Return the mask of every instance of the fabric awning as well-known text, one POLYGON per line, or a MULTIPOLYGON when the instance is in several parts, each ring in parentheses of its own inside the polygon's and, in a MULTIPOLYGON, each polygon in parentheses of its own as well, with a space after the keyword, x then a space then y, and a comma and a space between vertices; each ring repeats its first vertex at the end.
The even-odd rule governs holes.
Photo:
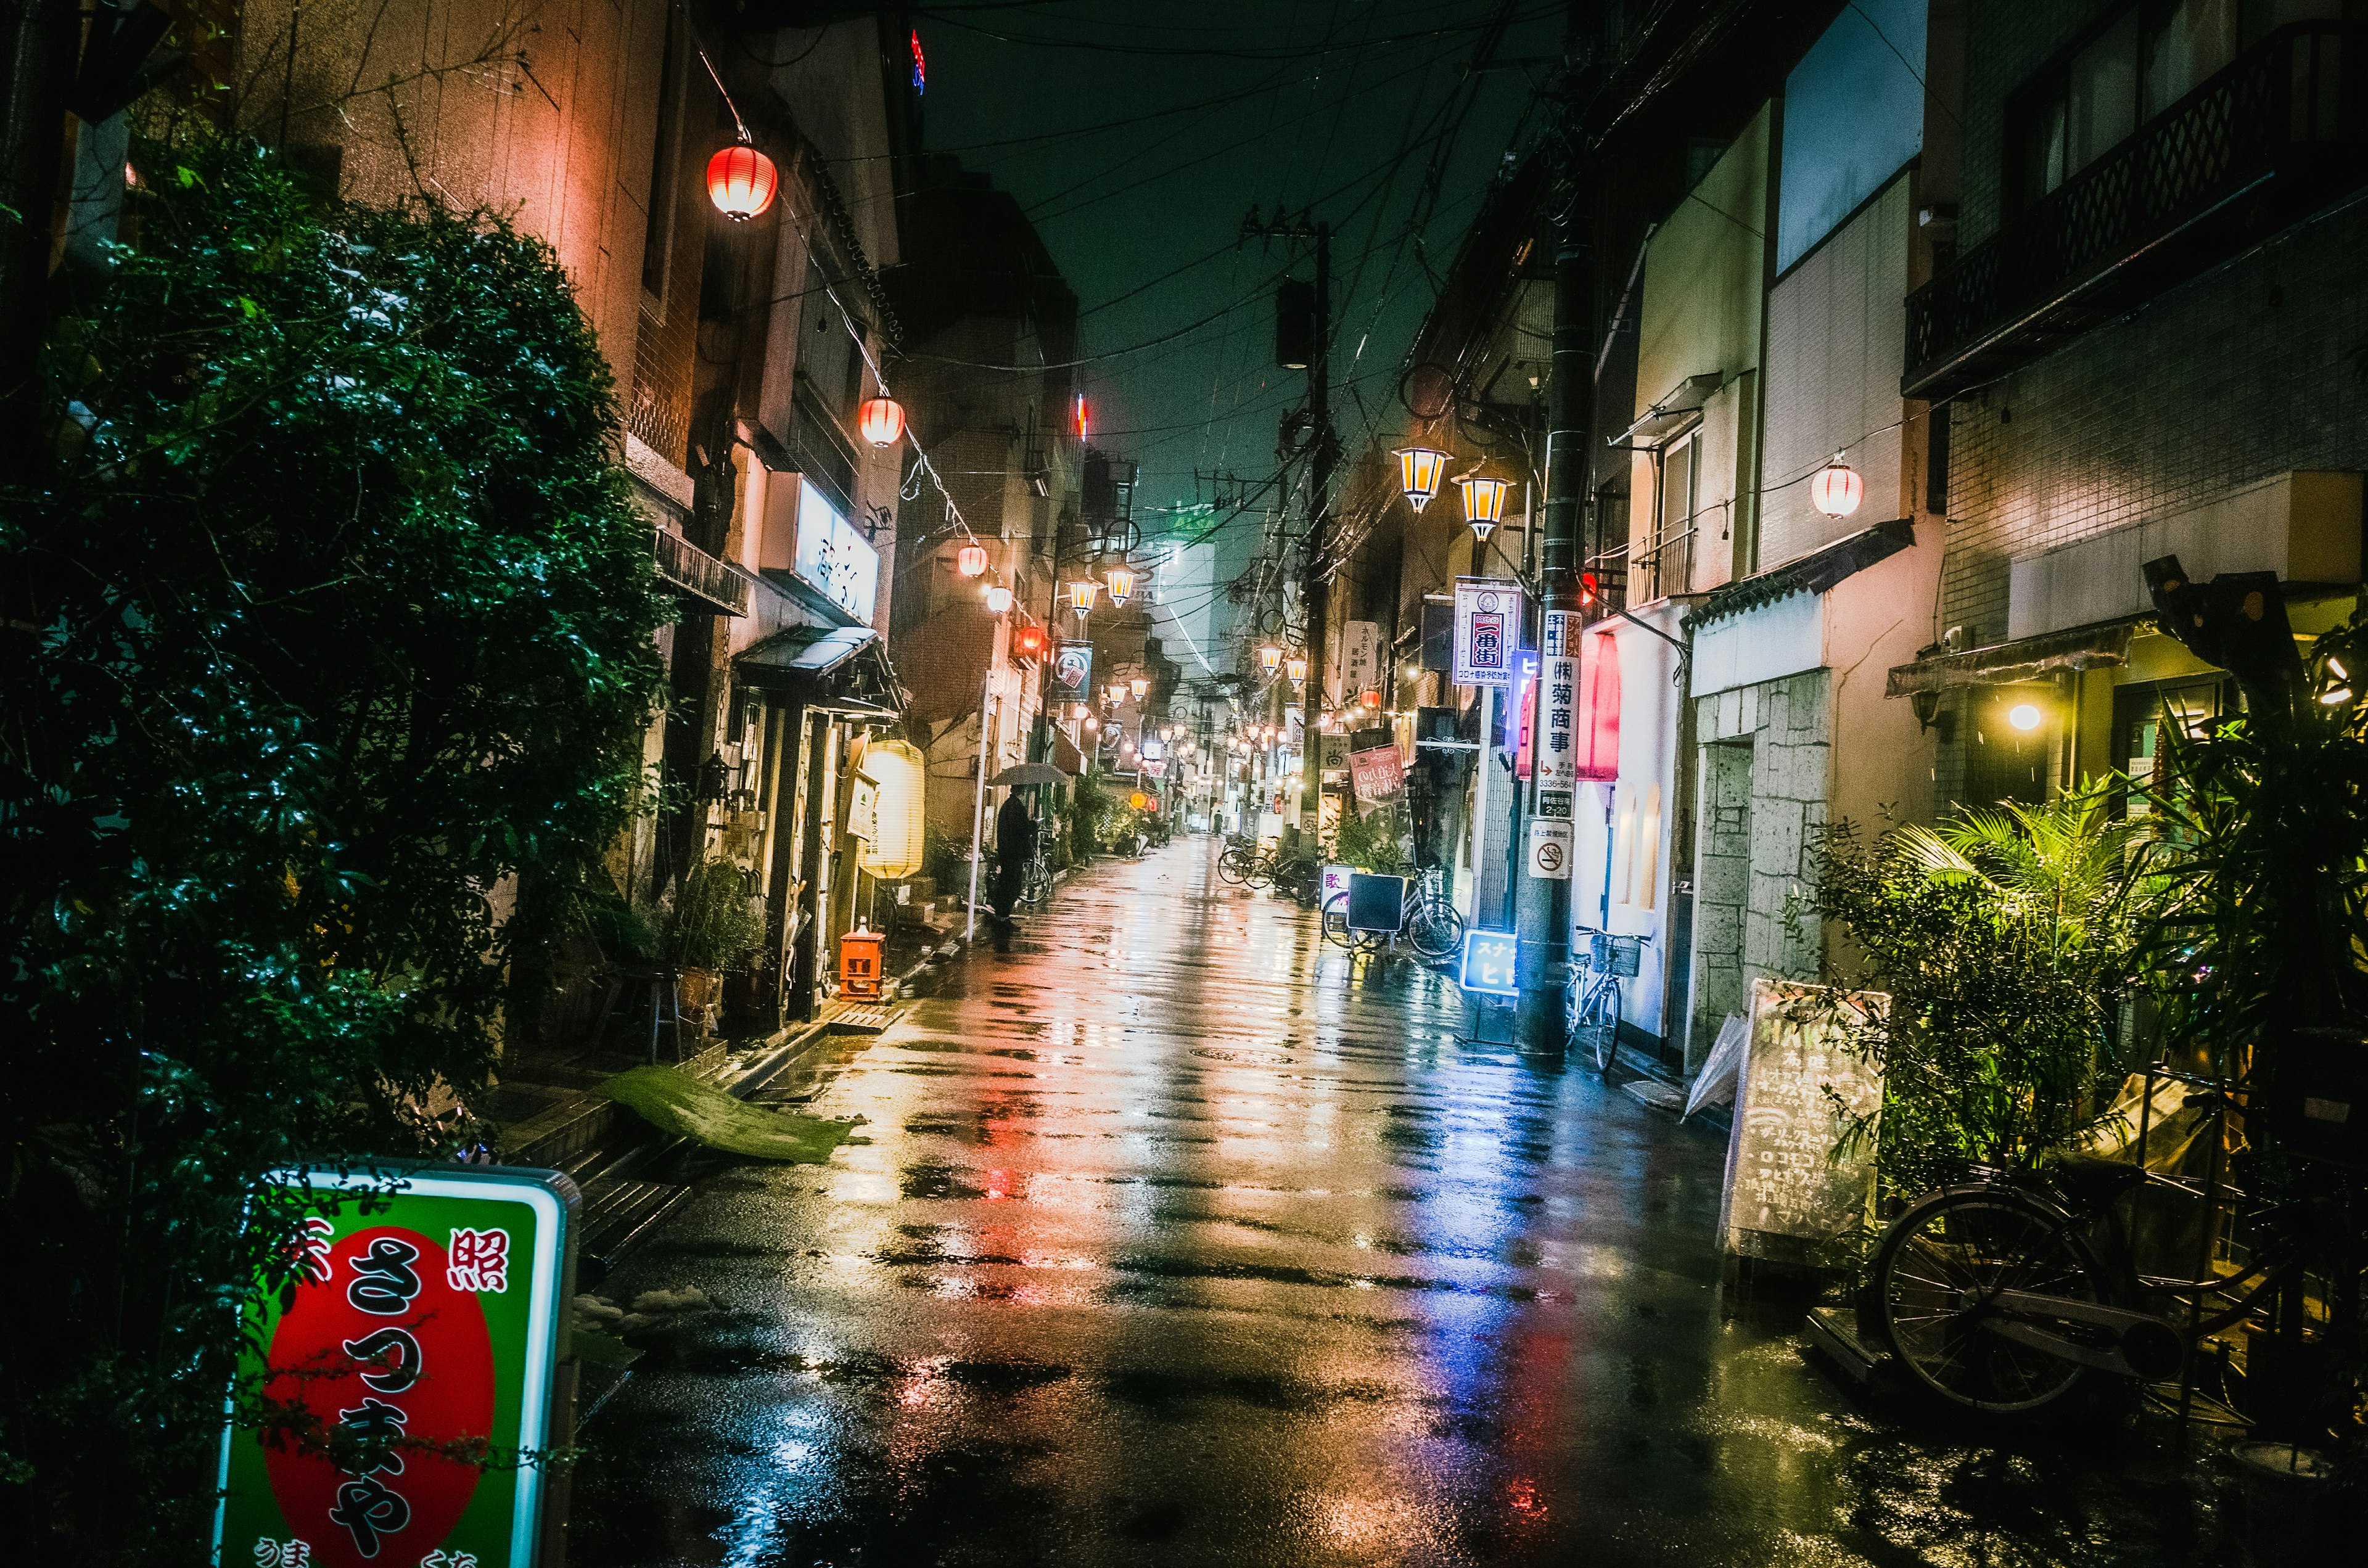
POLYGON ((1939 655, 1888 670, 1885 695, 1890 698, 1964 687, 2011 684, 2056 673, 2117 665, 2126 663, 2134 631, 2146 616, 2050 632, 1953 654, 1939 655))

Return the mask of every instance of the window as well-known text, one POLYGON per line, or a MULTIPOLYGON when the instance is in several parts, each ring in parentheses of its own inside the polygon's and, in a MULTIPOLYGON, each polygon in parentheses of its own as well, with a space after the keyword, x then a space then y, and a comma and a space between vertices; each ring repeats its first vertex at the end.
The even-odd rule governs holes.
POLYGON ((2138 0, 2112 16, 2060 61, 2020 91, 2009 107, 2011 186, 2017 206, 2028 205, 2060 187, 2131 135, 2139 126, 2169 108, 2276 28, 2298 21, 2340 17, 2342 0, 2138 0))
POLYGON ((1666 448, 1660 459, 1654 547, 1655 597, 1686 592, 1691 586, 1691 533, 1697 504, 1697 438, 1691 435, 1666 448))
POLYGON ((662 314, 680 154, 681 76, 685 60, 677 36, 683 24, 678 17, 668 17, 659 77, 659 96, 646 213, 642 282, 649 307, 662 314))
MULTIPOLYGON (((2133 778, 2157 789, 2169 782, 2167 741, 2171 724, 2188 740, 2203 740, 2222 719, 2235 716, 2241 709, 2233 679, 2207 677, 2187 681, 2132 683, 2114 688, 2113 767, 2133 778)), ((2149 815, 2153 807, 2146 800, 2130 798, 2126 812, 2133 817, 2149 815)))

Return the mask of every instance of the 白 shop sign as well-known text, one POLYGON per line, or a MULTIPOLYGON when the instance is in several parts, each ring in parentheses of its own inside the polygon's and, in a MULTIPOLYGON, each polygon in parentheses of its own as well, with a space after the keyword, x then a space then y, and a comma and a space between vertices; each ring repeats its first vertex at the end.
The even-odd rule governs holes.
POLYGON ((1523 599, 1519 583, 1508 580, 1458 577, 1454 592, 1455 629, 1452 680, 1457 686, 1505 686, 1511 681, 1515 657, 1520 646, 1523 599))
POLYGON ((274 1180, 312 1190, 293 1283, 277 1291, 259 1282, 242 1371, 259 1381, 289 1429, 263 1433, 233 1424, 224 1430, 213 1561, 221 1568, 528 1568, 535 1561, 572 1211, 579 1201, 572 1183, 556 1172, 450 1166, 413 1172, 308 1170, 277 1173, 274 1180))

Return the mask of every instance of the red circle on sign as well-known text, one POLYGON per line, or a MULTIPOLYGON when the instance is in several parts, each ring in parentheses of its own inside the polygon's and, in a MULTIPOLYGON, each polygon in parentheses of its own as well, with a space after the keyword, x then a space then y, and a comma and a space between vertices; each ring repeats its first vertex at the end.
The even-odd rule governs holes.
MULTIPOLYGON (((490 1437, 495 1393, 494 1358, 484 1311, 473 1293, 454 1289, 447 1278, 447 1249, 420 1233, 394 1225, 353 1232, 328 1252, 329 1279, 305 1278, 274 1332, 268 1359, 272 1376, 266 1392, 277 1403, 302 1407, 330 1430, 370 1399, 400 1410, 402 1436, 433 1444, 490 1437), (368 1287, 379 1279, 354 1267, 381 1239, 408 1244, 418 1256, 407 1266, 418 1281, 417 1292, 398 1312, 366 1312, 348 1293, 358 1281, 368 1287), (411 1336, 419 1350, 415 1380, 403 1388, 372 1388, 365 1374, 396 1384, 400 1357, 361 1364, 344 1346, 391 1327, 411 1336)), ((370 1478, 401 1499, 404 1522, 376 1536, 374 1551, 366 1554, 354 1528, 333 1518, 341 1489, 359 1479, 336 1470, 329 1458, 284 1446, 266 1449, 266 1467, 275 1498, 295 1536, 312 1545, 314 1562, 335 1568, 374 1568, 416 1562, 442 1544, 467 1506, 482 1476, 477 1465, 409 1447, 398 1450, 402 1470, 383 1469, 370 1478)), ((381 1504, 377 1517, 389 1521, 392 1510, 381 1504)))

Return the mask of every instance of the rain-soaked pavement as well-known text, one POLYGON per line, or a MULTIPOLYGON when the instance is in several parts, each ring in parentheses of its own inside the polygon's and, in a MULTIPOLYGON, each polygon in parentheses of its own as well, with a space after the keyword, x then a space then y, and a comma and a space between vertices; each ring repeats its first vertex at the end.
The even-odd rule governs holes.
POLYGON ((584 1427, 569 1552, 578 1568, 630 1564, 2236 1564, 2235 1505, 2208 1452, 2180 1460, 2165 1422, 2109 1409, 2009 1433, 1948 1433, 1845 1393, 1804 1355, 1797 1309, 1723 1310, 1712 1239, 1725 1143, 1604 1087, 1591 1073, 1473 1041, 1454 987, 1403 961, 1350 965, 1292 904, 1217 881, 1207 840, 1185 840, 1141 863, 1107 864, 1064 888, 1016 955, 962 959, 887 1036, 847 1039, 799 1085, 819 1114, 869 1119, 826 1167, 716 1164, 689 1202, 602 1287, 609 1297, 696 1287, 714 1306, 674 1314, 584 1427))

